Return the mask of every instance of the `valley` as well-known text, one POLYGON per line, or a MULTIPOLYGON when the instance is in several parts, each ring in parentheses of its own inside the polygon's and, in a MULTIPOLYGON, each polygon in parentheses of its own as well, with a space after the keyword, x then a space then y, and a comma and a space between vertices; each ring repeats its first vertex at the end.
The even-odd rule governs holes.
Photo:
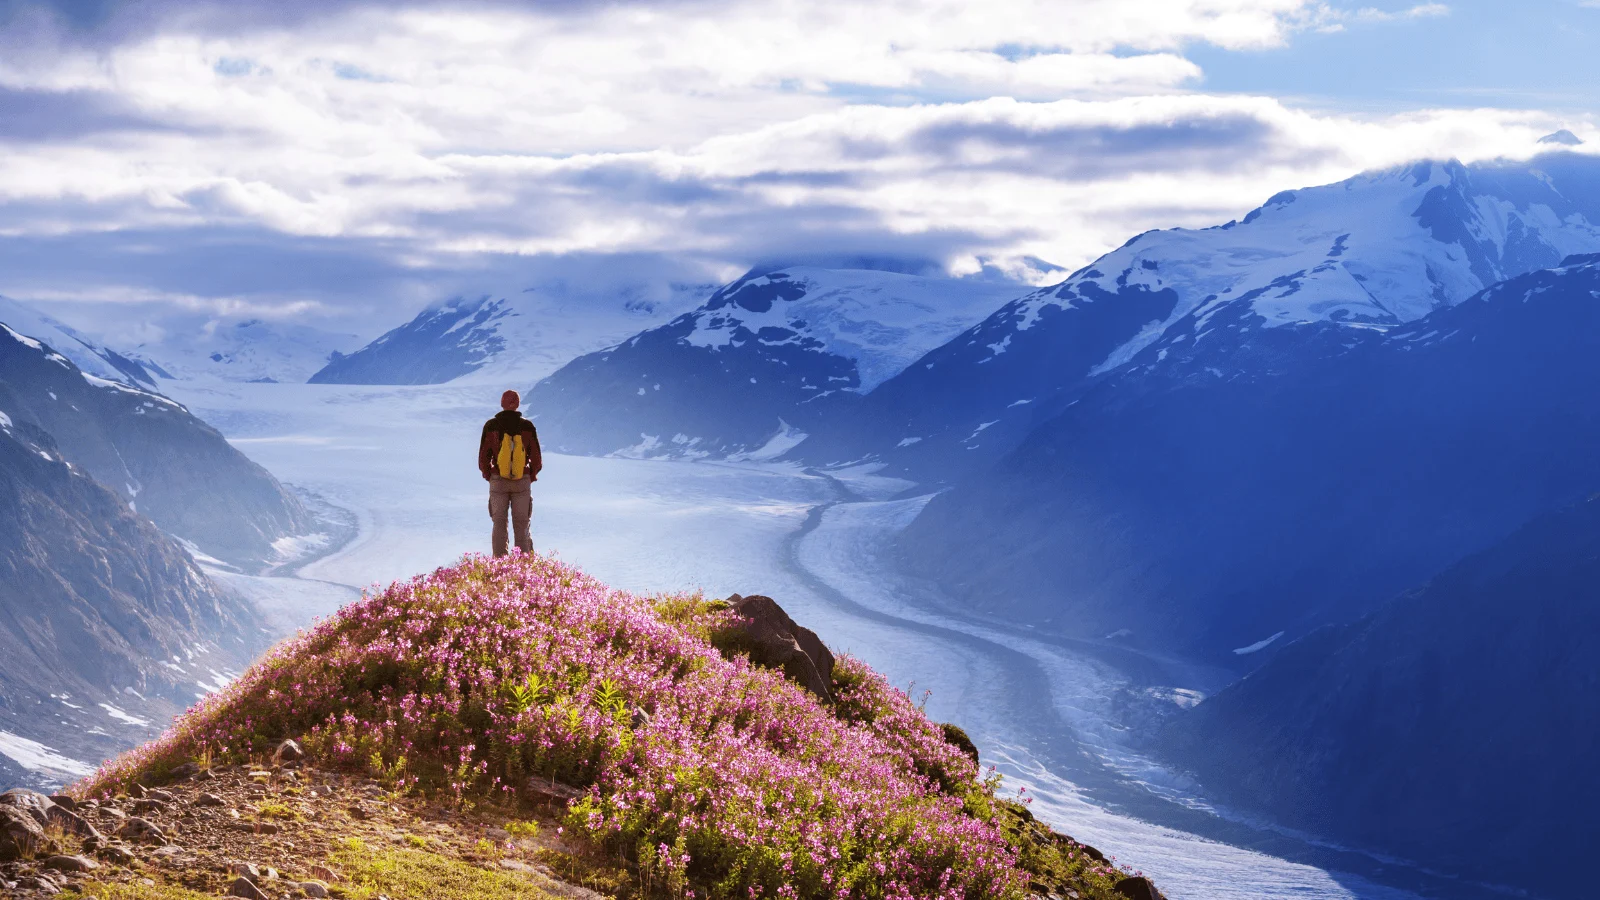
MULTIPOLYGON (((929 714, 964 725, 1012 788, 1025 788, 1041 817, 1070 827, 1125 864, 1155 877, 1174 897, 1407 899, 1450 883, 1411 867, 1340 849, 1220 811, 1193 794, 1194 786, 1140 754, 1133 739, 1177 704, 1221 687, 1227 675, 1094 642, 1057 640, 1020 625, 954 614, 929 587, 898 576, 886 556, 893 538, 928 498, 891 499, 913 485, 861 469, 822 476, 793 465, 579 457, 550 454, 535 490, 534 544, 620 588, 639 591, 702 590, 709 596, 757 592, 772 594, 840 651, 855 654, 916 695, 927 689, 929 714)), ((468 461, 486 393, 476 388, 186 383, 174 394, 285 482, 349 511, 360 525, 350 541, 287 575, 249 576, 213 569, 212 576, 249 594, 276 628, 304 625, 359 596, 361 590, 429 571, 487 546, 482 483, 468 461)), ((1494 895, 1451 884, 1453 897, 1494 895)))

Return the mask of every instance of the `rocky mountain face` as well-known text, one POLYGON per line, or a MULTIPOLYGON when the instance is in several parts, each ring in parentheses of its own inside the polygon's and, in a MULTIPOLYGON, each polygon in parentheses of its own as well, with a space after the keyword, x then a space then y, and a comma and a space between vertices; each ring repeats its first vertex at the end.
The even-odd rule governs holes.
POLYGON ((107 348, 81 332, 31 307, 5 297, 0 297, 0 321, 18 332, 43 342, 71 360, 81 370, 98 377, 144 387, 154 388, 156 375, 163 374, 159 367, 107 348))
POLYGON ((237 672, 262 646, 260 623, 248 605, 219 591, 168 536, 66 459, 52 437, 31 422, 0 411, 0 781, 9 784, 56 784, 88 774, 93 763, 157 734, 160 725, 203 693, 220 686, 224 672, 237 672))
POLYGON ((1235 337, 1151 345, 1033 433, 998 465, 936 498, 902 536, 902 550, 912 569, 940 581, 972 607, 1033 622, 1073 623, 1087 636, 1107 635, 1246 667, 1257 662, 1249 654, 1276 636, 1293 638, 1322 623, 1349 620, 1475 550, 1489 546, 1532 517, 1600 488, 1600 422, 1589 399, 1600 392, 1600 256, 1572 257, 1566 267, 1524 275, 1409 324, 1377 329, 1325 322, 1270 329, 1216 316, 1182 333, 1235 329, 1235 337))
POLYGON ((1209 796, 1348 843, 1381 850, 1472 878, 1529 887, 1536 896, 1570 896, 1571 885, 1587 880, 1591 849, 1600 843, 1600 779, 1592 763, 1600 749, 1600 718, 1595 690, 1600 677, 1600 500, 1591 498, 1544 516, 1357 622, 1325 627, 1286 647, 1264 666, 1171 724, 1163 740, 1168 753, 1198 772, 1209 796))
POLYGON ((576 359, 536 385, 524 403, 551 447, 571 452, 685 456, 743 454, 773 457, 789 450, 829 415, 837 415, 922 355, 983 316, 1019 290, 1014 284, 926 277, 874 270, 795 267, 753 271, 716 291, 700 308, 612 347, 576 359))
POLYGON ((307 531, 311 524, 303 506, 268 473, 232 447, 218 432, 189 413, 183 406, 159 394, 87 373, 51 347, 0 324, 0 409, 10 420, 50 435, 63 457, 112 490, 160 527, 212 556, 243 567, 255 567, 275 559, 274 541, 307 531))
POLYGON ((873 456, 922 476, 940 478, 981 469, 1020 445, 1031 433, 1149 348, 1165 349, 1187 341, 1208 343, 1220 377, 1233 377, 1241 343, 1272 344, 1280 355, 1251 361, 1269 368, 1321 350, 1317 342, 1360 341, 1367 332, 1406 325, 1507 278, 1554 265, 1570 254, 1600 251, 1600 158, 1559 151, 1523 163, 1425 163, 1363 175, 1336 184, 1280 193, 1242 220, 1203 230, 1173 229, 1142 234, 1062 282, 1015 299, 872 391, 863 403, 821 429, 800 453, 807 461, 821 464, 873 456), (1312 345, 1302 348, 1295 337, 1315 333, 1312 345), (1332 331, 1305 326, 1335 324, 1332 331))
POLYGON ((391 330, 352 354, 339 353, 309 378, 311 383, 346 384, 438 384, 470 376, 516 386, 541 378, 578 356, 602 349, 695 306, 713 290, 714 285, 672 282, 626 284, 614 290, 557 283, 507 296, 458 297, 428 307, 407 323, 391 330))

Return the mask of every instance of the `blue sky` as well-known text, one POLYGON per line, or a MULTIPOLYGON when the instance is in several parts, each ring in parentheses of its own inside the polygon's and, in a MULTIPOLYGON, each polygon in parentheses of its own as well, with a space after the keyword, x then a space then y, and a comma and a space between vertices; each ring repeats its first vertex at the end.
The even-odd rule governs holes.
POLYGON ((454 293, 508 292, 576 278, 607 286, 724 279, 761 260, 893 257, 931 271, 1049 280, 1038 259, 1073 269, 1147 228, 1212 224, 1236 217, 1274 193, 1424 157, 1528 157, 1543 134, 1566 127, 1600 147, 1597 78, 1589 49, 1600 9, 1574 1, 1343 4, 1316 0, 987 0, 864 0, 843 5, 783 0, 637 0, 609 3, 138 0, 0 0, 0 293, 42 306, 69 322, 150 335, 255 316, 373 334, 454 293))
MULTIPOLYGON (((1600 3, 1571 0, 1456 0, 1443 14, 1388 22, 1351 22, 1338 32, 1307 30, 1281 46, 1234 53, 1199 44, 1185 54, 1204 69, 1203 90, 1268 94, 1327 109, 1401 111, 1429 106, 1489 106, 1570 112, 1583 116, 1600 107, 1600 68, 1595 65, 1595 47, 1600 46, 1600 3)), ((1404 5, 1388 5, 1388 12, 1412 8, 1404 5)))

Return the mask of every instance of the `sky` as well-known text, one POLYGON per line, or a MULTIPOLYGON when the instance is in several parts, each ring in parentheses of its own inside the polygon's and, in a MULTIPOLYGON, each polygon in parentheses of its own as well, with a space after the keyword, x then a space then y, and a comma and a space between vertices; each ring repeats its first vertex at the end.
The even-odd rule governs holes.
POLYGON ((1423 158, 1529 157, 1542 136, 1563 127, 1600 149, 1600 77, 1590 48, 1600 42, 1600 0, 1342 3, 1331 0, 1057 0, 778 2, 703 0, 367 3, 356 0, 0 0, 0 293, 34 304, 72 324, 147 339, 203 321, 263 318, 376 335, 438 299, 582 280, 599 294, 631 284, 722 281, 760 263, 871 261, 909 270, 1047 284, 1147 228, 1214 225, 1239 216, 1275 193, 1423 158))

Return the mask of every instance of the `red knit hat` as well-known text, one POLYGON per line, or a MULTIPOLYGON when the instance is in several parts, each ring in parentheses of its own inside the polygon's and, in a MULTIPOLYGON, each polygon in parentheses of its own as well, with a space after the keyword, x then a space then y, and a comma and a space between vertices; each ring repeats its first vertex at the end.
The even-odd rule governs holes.
POLYGON ((502 410, 514 410, 519 408, 520 404, 520 397, 517 391, 513 390, 507 390, 502 394, 501 401, 502 410))

